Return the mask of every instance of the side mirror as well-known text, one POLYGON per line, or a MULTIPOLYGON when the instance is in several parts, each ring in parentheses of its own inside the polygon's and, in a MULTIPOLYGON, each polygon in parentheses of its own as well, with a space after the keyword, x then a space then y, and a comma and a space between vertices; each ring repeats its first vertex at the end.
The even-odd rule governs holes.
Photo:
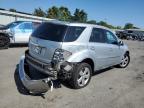
POLYGON ((122 40, 119 41, 119 46, 123 46, 124 44, 122 40))

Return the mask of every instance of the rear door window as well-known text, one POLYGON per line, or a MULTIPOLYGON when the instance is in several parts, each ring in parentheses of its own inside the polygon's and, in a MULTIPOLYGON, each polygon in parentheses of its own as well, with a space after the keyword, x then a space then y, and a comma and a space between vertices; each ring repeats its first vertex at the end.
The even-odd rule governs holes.
POLYGON ((31 30, 32 30, 32 24, 30 23, 22 23, 19 27, 20 29, 31 30))
POLYGON ((25 23, 24 26, 25 29, 32 30, 32 23, 25 23))
POLYGON ((90 38, 90 40, 88 41, 92 42, 105 43, 106 41, 106 37, 103 29, 99 28, 93 28, 90 38))

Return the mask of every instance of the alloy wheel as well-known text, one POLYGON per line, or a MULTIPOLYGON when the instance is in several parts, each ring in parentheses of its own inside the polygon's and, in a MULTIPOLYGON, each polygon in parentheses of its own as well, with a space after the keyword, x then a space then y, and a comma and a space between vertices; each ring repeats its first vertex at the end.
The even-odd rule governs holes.
POLYGON ((83 86, 84 86, 88 83, 90 76, 90 69, 88 67, 84 67, 80 70, 79 75, 79 76, 77 80, 78 85, 82 87, 83 86))

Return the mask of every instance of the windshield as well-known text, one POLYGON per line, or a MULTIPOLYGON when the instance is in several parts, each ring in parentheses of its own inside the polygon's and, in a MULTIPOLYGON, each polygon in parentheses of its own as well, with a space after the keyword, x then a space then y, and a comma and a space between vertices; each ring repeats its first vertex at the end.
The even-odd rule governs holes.
POLYGON ((53 41, 60 42, 64 41, 65 42, 71 42, 76 40, 80 35, 85 28, 86 27, 82 27, 70 26, 57 24, 49 23, 44 23, 40 25, 32 34, 33 37, 36 37, 42 39, 53 41))
POLYGON ((6 28, 12 28, 16 26, 22 22, 13 22, 8 24, 7 23, 6 28))

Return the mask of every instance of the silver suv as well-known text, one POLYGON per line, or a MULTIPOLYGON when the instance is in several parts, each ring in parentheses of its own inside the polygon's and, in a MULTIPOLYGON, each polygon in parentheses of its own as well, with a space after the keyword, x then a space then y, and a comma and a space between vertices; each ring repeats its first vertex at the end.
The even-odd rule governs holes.
POLYGON ((19 66, 19 72, 20 78, 27 89, 32 93, 45 92, 52 85, 52 81, 58 79, 62 79, 67 81, 73 88, 77 89, 85 87, 90 81, 92 74, 98 70, 106 68, 117 65, 122 68, 125 68, 129 64, 130 60, 129 51, 127 46, 120 41, 117 37, 112 31, 107 28, 101 26, 89 24, 75 23, 51 22, 45 22, 38 27, 32 34, 29 41, 29 49, 25 52, 25 56, 22 56, 19 66))

